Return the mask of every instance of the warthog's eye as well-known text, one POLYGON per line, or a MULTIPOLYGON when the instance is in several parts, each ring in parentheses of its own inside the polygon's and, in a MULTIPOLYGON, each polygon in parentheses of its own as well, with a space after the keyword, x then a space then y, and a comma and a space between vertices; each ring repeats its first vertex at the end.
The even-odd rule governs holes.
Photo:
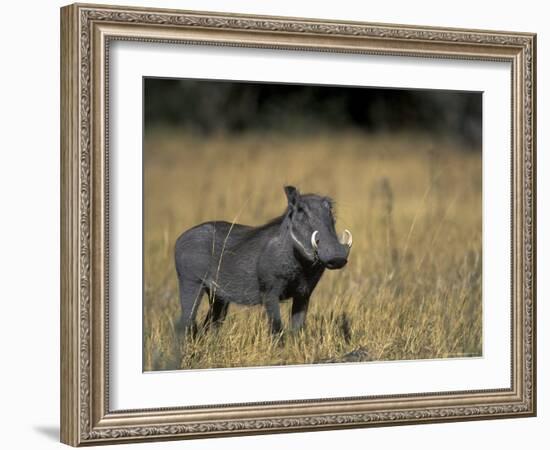
POLYGON ((327 200, 323 200, 322 205, 325 209, 327 209, 332 215, 333 210, 332 209, 332 203, 327 200))

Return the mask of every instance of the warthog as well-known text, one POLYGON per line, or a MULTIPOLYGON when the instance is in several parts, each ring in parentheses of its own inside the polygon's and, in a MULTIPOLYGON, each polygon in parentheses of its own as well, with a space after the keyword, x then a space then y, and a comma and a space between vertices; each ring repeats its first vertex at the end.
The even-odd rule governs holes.
POLYGON ((219 221, 206 222, 187 230, 177 239, 175 247, 175 262, 178 278, 182 311, 180 329, 187 331, 194 326, 196 313, 203 294, 207 293, 210 299, 210 306, 204 326, 219 325, 225 317, 230 303, 249 305, 261 304, 265 307, 272 333, 276 334, 282 331, 279 301, 292 298, 292 330, 300 329, 304 323, 310 297, 325 269, 339 269, 345 266, 352 244, 352 234, 346 229, 339 241, 336 234, 332 199, 314 194, 301 195, 295 187, 288 186, 284 188, 288 202, 285 212, 280 216, 259 227, 255 227, 219 221))

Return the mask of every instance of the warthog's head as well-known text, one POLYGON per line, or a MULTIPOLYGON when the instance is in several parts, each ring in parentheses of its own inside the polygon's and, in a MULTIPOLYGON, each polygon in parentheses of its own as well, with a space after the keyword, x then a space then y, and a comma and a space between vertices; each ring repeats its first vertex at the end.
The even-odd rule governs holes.
POLYGON ((319 262, 329 269, 339 269, 345 266, 352 244, 352 236, 350 230, 345 230, 341 238, 337 237, 331 199, 314 194, 307 194, 301 195, 295 187, 286 185, 285 190, 288 201, 287 222, 294 247, 302 256, 311 261, 319 262))

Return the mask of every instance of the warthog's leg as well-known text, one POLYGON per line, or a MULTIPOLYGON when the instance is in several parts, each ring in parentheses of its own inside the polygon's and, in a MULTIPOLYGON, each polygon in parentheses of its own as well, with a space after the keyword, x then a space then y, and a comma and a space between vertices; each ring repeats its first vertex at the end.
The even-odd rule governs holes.
POLYGON ((212 325, 216 328, 220 326, 225 319, 228 310, 229 304, 228 302, 224 302, 216 298, 215 298, 210 306, 203 325, 204 328, 207 329, 212 325))
POLYGON ((298 330, 302 328, 304 324, 307 312, 309 301, 309 297, 304 297, 298 296, 293 298, 292 308, 291 313, 291 326, 294 331, 298 330))
POLYGON ((180 322, 180 329, 185 335, 190 329, 194 328, 197 311, 204 293, 204 286, 202 282, 197 282, 193 280, 183 279, 179 278, 180 301, 182 310, 180 322))
POLYGON ((282 332, 283 328, 280 312, 279 300, 278 297, 271 296, 267 295, 264 299, 264 304, 266 311, 270 327, 272 334, 278 334, 282 332))

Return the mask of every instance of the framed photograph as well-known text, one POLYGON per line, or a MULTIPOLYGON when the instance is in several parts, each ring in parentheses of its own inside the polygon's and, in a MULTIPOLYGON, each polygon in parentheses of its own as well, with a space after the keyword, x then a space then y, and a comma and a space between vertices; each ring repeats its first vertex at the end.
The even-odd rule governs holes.
POLYGON ((84 445, 530 416, 536 415, 535 282, 536 223, 535 146, 536 35, 529 33, 456 29, 75 4, 61 9, 61 228, 61 441, 69 445, 84 445))

